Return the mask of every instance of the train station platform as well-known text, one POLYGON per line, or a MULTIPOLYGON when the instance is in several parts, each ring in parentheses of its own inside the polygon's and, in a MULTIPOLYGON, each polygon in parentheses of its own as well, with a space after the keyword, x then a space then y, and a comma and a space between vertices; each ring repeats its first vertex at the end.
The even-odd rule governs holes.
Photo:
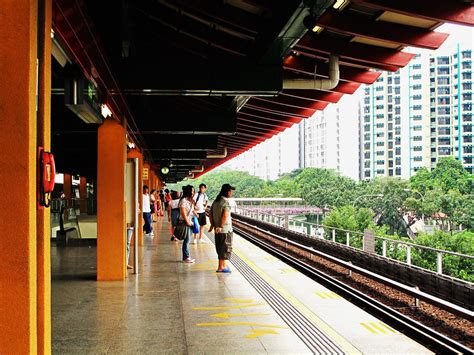
POLYGON ((169 224, 162 218, 155 224, 155 236, 146 238, 144 246, 139 249, 140 274, 128 274, 126 281, 95 282, 96 247, 92 246, 53 248, 52 257, 52 295, 53 353, 61 354, 68 353, 120 354, 155 353, 191 354, 208 353, 312 353, 423 354, 431 352, 418 344, 254 245, 236 235, 230 274, 215 274, 216 256, 211 234, 203 244, 191 244, 191 256, 197 259, 195 264, 181 264, 181 244, 169 240, 169 224))

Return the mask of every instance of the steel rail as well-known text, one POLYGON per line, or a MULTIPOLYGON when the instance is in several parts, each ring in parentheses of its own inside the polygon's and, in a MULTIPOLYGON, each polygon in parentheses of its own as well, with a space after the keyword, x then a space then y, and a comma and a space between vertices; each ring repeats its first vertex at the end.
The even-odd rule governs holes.
POLYGON ((412 287, 383 276, 341 259, 319 251, 286 238, 282 237, 270 232, 241 221, 236 222, 246 225, 249 228, 256 230, 282 242, 286 243, 317 256, 325 259, 331 262, 388 286, 419 299, 426 301, 428 303, 443 309, 449 312, 457 315, 472 322, 474 321, 474 312, 462 307, 412 287))
MULTIPOLYGON (((295 257, 273 246, 248 232, 244 231, 238 227, 234 227, 235 232, 239 235, 276 257, 277 257, 296 269, 367 311, 413 339, 421 343, 437 353, 448 354, 472 354, 473 350, 453 340, 387 306, 380 302, 373 299, 369 296, 318 270, 295 257)), ((280 237, 278 238, 288 243, 297 244, 286 239, 280 237)), ((262 231, 274 237, 278 237, 269 232, 262 231)), ((306 250, 311 248, 301 246, 306 250)), ((312 248, 310 252, 316 252, 312 248)))

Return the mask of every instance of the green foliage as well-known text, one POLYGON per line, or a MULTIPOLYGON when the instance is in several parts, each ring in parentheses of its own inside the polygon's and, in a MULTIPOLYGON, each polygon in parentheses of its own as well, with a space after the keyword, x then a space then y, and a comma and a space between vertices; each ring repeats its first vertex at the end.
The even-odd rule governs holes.
POLYGON ((383 177, 359 183, 357 191, 358 197, 356 201, 359 205, 371 208, 377 215, 381 215, 384 224, 388 226, 390 234, 398 233, 405 234, 405 227, 402 222, 403 207, 405 201, 409 195, 409 186, 408 182, 397 178, 383 177))
MULTIPOLYGON (((450 251, 462 254, 470 255, 474 255, 474 232, 465 231, 454 234, 438 231, 432 235, 426 234, 419 235, 414 243, 433 248, 450 251)), ((474 259, 459 258, 458 256, 448 255, 443 256, 443 273, 451 276, 469 281, 474 283, 474 259)), ((414 265, 420 266, 431 270, 436 271, 436 260, 437 256, 435 252, 414 250, 412 254, 412 260, 414 265)))
POLYGON ((419 192, 424 195, 424 200, 416 204, 410 199, 405 206, 413 211, 419 216, 423 215, 427 216, 431 216, 436 213, 440 212, 446 215, 447 220, 452 224, 462 224, 470 229, 474 229, 474 205, 472 201, 474 198, 474 176, 465 170, 461 162, 452 157, 447 157, 439 160, 436 167, 431 171, 424 169, 420 169, 410 180, 411 189, 419 192))
MULTIPOLYGON (((268 183, 258 177, 250 175, 246 172, 234 171, 214 171, 216 172, 211 172, 191 181, 184 181, 178 184, 171 184, 167 187, 174 190, 181 191, 181 186, 190 184, 197 190, 200 183, 205 183, 207 187, 207 194, 211 200, 215 198, 219 192, 222 185, 228 183, 237 188, 234 193, 234 197, 261 197, 263 192, 268 190, 268 183)), ((268 191, 269 196, 273 194, 268 191)))
POLYGON ((326 206, 334 208, 350 204, 354 197, 356 183, 349 178, 342 176, 333 170, 314 168, 306 168, 299 173, 295 178, 297 189, 300 193, 299 197, 303 197, 309 205, 317 206, 322 208, 326 206))
MULTIPOLYGON (((355 210, 353 206, 348 205, 334 209, 326 215, 322 223, 326 226, 325 231, 326 235, 330 235, 331 231, 331 227, 336 229, 336 241, 345 244, 346 240, 346 231, 364 232, 364 230, 368 228, 372 229, 375 227, 373 223, 374 212, 372 210, 365 208, 355 210)), ((362 238, 351 235, 351 245, 355 247, 362 247, 362 238)))

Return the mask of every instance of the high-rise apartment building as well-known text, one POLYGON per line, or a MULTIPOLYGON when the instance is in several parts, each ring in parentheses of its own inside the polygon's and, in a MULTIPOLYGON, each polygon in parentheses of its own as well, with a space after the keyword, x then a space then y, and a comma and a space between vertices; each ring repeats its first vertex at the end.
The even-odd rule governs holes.
POLYGON ((463 163, 467 171, 473 172, 472 151, 472 50, 458 47, 445 55, 417 54, 407 67, 395 72, 384 72, 374 84, 365 88, 359 116, 360 128, 360 178, 365 179, 381 176, 390 176, 408 178, 422 167, 433 168, 440 157, 447 156, 454 156, 463 163))
POLYGON ((252 175, 260 177, 266 180, 274 180, 284 173, 290 172, 298 168, 298 136, 299 132, 297 124, 292 127, 287 129, 283 132, 256 146, 226 163, 224 166, 234 170, 245 171, 252 175))
POLYGON ((331 169, 335 170, 344 175, 358 180, 358 136, 357 132, 358 122, 358 118, 357 107, 360 95, 356 93, 357 94, 344 96, 337 104, 333 104, 329 106, 323 111, 316 112, 313 116, 300 123, 300 164, 303 163, 302 167, 311 167, 331 169))

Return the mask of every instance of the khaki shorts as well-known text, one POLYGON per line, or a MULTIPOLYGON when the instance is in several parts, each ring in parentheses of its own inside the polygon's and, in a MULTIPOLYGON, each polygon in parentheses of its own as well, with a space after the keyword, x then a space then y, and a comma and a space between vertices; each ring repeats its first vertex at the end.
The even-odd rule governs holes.
POLYGON ((232 244, 233 232, 230 232, 226 233, 221 233, 215 234, 215 241, 216 251, 218 255, 218 259, 221 260, 229 260, 232 252, 232 244))

